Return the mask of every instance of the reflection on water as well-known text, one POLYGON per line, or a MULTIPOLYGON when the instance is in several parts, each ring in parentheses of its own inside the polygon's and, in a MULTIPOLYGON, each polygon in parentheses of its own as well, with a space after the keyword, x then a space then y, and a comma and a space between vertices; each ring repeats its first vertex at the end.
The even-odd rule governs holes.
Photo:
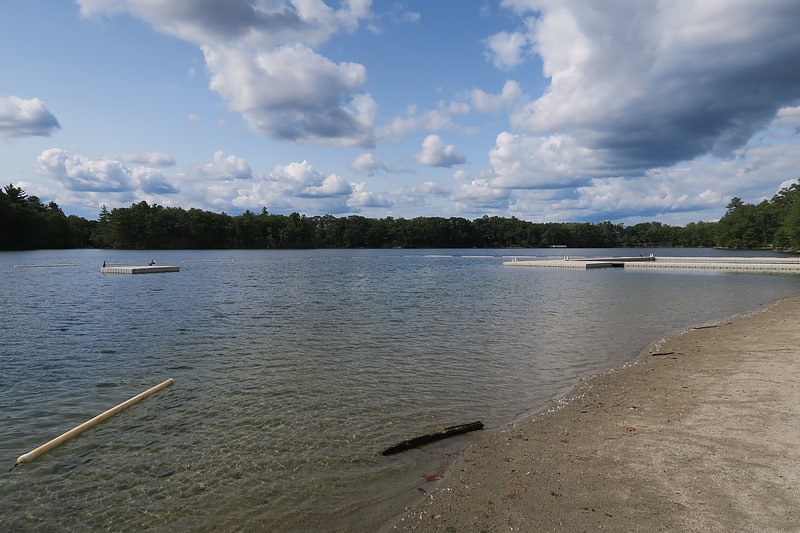
MULTIPOLYGON (((399 509, 393 497, 420 483, 422 473, 445 468, 447 457, 475 435, 387 458, 378 452, 394 442, 452 424, 480 420, 494 429, 568 391, 580 378, 633 358, 652 340, 695 324, 755 309, 778 298, 800 293, 800 280, 797 276, 707 273, 545 270, 501 267, 501 251, 224 251, 131 252, 86 250, 0 253, 0 311, 3 321, 0 355, 0 458, 11 468, 17 456, 170 376, 176 383, 38 460, 0 475, 0 527, 4 530, 205 530, 209 529, 366 530, 399 509), (105 276, 98 273, 102 261, 141 264, 153 259, 182 266, 180 274, 105 276), (14 264, 79 264, 56 268, 14 268, 14 264)), ((526 250, 516 255, 546 255, 549 250, 526 250)))

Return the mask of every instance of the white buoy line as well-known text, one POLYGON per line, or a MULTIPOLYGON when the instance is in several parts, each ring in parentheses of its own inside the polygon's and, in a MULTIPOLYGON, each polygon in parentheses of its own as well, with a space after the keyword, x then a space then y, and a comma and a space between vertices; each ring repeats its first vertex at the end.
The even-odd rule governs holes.
POLYGON ((68 267, 74 267, 81 266, 80 264, 70 263, 61 263, 57 264, 32 264, 14 265, 13 268, 47 268, 68 267))
POLYGON ((27 453, 20 456, 15 465, 31 462, 41 455, 59 446, 65 442, 85 431, 95 426, 126 408, 136 403, 158 391, 172 384, 174 380, 170 378, 161 383, 131 398, 83 423, 27 453))

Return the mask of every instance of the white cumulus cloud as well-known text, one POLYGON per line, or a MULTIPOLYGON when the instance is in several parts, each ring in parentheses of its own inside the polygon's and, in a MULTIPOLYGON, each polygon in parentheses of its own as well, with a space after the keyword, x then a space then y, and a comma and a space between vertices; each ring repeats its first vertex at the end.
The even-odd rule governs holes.
POLYGON ((607 175, 602 153, 582 145, 569 135, 557 134, 546 136, 515 135, 505 132, 497 135, 496 146, 489 154, 490 163, 495 174, 494 186, 506 188, 552 188, 573 187, 587 183, 594 176, 607 175))
POLYGON ((422 150, 414 157, 421 165, 436 167, 451 167, 455 165, 462 164, 466 161, 466 156, 456 152, 454 145, 446 145, 439 136, 433 134, 426 137, 422 144, 422 150))
POLYGON ((373 175, 379 172, 385 172, 388 170, 386 166, 375 153, 370 152, 359 155, 351 164, 351 168, 357 172, 369 175, 373 175))
POLYGON ((135 186, 135 182, 131 176, 130 170, 121 162, 107 159, 93 160, 81 155, 69 155, 65 150, 58 148, 44 150, 37 159, 41 171, 53 177, 67 189, 73 191, 96 192, 117 192, 133 190, 135 186))
POLYGON ((314 141, 323 144, 350 146, 372 146, 375 106, 370 97, 362 92, 366 79, 366 70, 362 65, 355 63, 335 63, 302 45, 292 45, 254 53, 236 46, 204 46, 204 52, 207 64, 213 73, 209 85, 228 102, 232 110, 242 113, 252 130, 273 138, 294 141, 314 141))
POLYGON ((631 0, 603 3, 580 0, 505 0, 504 5, 528 16, 528 38, 543 63, 543 73, 550 81, 543 95, 510 116, 513 127, 525 135, 570 134, 582 148, 603 151, 606 165, 618 174, 640 174, 650 168, 665 166, 707 154, 725 155, 744 144, 754 133, 761 130, 783 106, 796 104, 800 90, 800 33, 796 29, 800 14, 800 3, 790 0, 711 2, 700 0, 677 0, 673 2, 654 2, 631 0))
POLYGON ((255 133, 277 139, 340 146, 372 146, 374 139, 375 102, 364 90, 366 71, 363 65, 347 62, 335 63, 314 50, 338 33, 356 31, 361 21, 371 17, 371 2, 367 0, 344 0, 336 9, 321 1, 245 0, 186 2, 170 0, 78 0, 84 16, 128 13, 145 21, 160 31, 197 45, 202 50, 211 79, 210 88, 223 98, 231 110, 241 114, 255 133))
POLYGON ((213 161, 204 165, 196 167, 192 174, 196 178, 210 179, 217 180, 250 180, 253 176, 252 170, 246 160, 233 155, 226 156, 222 151, 214 152, 213 161))
POLYGON ((487 51, 487 55, 495 66, 502 69, 510 69, 517 66, 522 62, 526 49, 529 44, 528 40, 524 34, 519 32, 507 32, 503 31, 490 36, 486 41, 487 51))
POLYGON ((517 103, 523 96, 523 91, 517 82, 513 81, 507 81, 504 85, 500 94, 491 94, 478 89, 471 90, 470 99, 473 107, 480 112, 491 114, 497 114, 517 103))
POLYGON ((370 208, 379 207, 384 208, 393 206, 393 202, 389 196, 385 194, 370 192, 365 182, 361 182, 353 184, 353 190, 347 202, 347 207, 358 209, 372 207, 370 208))
POLYGON ((25 99, 14 96, 0 97, 0 137, 49 136, 53 131, 61 127, 57 119, 47 108, 44 102, 37 98, 25 99))

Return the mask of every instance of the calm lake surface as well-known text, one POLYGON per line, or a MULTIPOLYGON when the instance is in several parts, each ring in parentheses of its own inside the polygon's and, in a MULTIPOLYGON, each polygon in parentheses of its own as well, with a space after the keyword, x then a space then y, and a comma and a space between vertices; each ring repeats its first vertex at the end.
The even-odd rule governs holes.
MULTIPOLYGON (((451 425, 480 420, 493 431, 567 393, 580 379, 635 358, 649 343, 691 326, 751 311, 784 297, 800 295, 800 275, 680 271, 570 270, 502 267, 503 256, 546 256, 562 252, 549 250, 110 251, 72 250, 0 253, 0 468, 0 531, 187 531, 192 530, 371 531, 421 497, 425 474, 442 473, 455 453, 481 435, 462 436, 388 458, 379 453, 391 444, 451 425), (12 468, 18 456, 171 376, 176 383, 34 461, 12 468), (144 275, 101 275, 101 263, 143 265, 150 260, 182 267, 179 273, 144 275)), ((569 255, 757 255, 709 250, 569 250, 569 255)))

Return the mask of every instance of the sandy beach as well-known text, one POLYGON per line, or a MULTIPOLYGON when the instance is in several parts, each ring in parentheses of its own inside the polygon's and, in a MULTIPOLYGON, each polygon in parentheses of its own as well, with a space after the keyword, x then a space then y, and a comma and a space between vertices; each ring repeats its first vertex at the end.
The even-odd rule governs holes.
POLYGON ((498 431, 486 432, 477 444, 467 449, 442 479, 424 484, 419 503, 387 526, 386 530, 463 532, 480 531, 760 531, 800 531, 800 298, 787 299, 756 313, 698 327, 650 346, 635 362, 585 381, 570 397, 552 403, 546 411, 498 431))

